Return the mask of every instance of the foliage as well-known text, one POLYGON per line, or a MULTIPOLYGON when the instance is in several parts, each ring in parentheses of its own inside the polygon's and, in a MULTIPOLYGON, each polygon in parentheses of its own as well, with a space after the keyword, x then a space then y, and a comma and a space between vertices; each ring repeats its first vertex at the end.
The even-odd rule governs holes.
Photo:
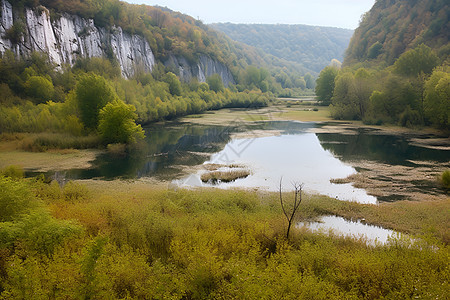
POLYGON ((165 77, 164 81, 169 84, 169 90, 172 96, 181 96, 182 90, 181 82, 180 81, 173 72, 168 72, 165 77))
POLYGON ((25 182, 20 181, 16 181, 11 178, 0 176, 0 185, 2 192, 0 195, 0 222, 11 221, 19 217, 23 214, 26 213, 36 205, 36 202, 29 188, 25 182))
MULTIPOLYGON (((350 216, 367 216, 366 222, 376 222, 420 234, 414 241, 404 238, 394 238, 385 246, 367 246, 363 240, 313 233, 304 228, 292 227, 289 242, 284 239, 286 226, 277 193, 258 193, 234 190, 169 190, 150 187, 146 184, 118 182, 94 184, 88 195, 81 201, 50 200, 51 192, 39 194, 57 219, 77 219, 86 231, 68 230, 75 223, 56 219, 43 222, 47 218, 39 210, 13 223, 1 223, 0 231, 21 235, 15 244, 5 243, 0 257, 7 263, 1 264, 1 297, 6 298, 84 298, 114 299, 118 298, 231 299, 272 299, 281 296, 287 299, 359 299, 427 297, 444 298, 448 290, 448 246, 427 236, 428 232, 445 231, 446 201, 430 201, 418 202, 402 201, 375 206, 339 201, 323 197, 309 195, 303 199, 298 213, 303 220, 323 213, 350 216)), ((62 190, 58 185, 35 182, 35 188, 62 190)))
POLYGON ((215 28, 223 32, 235 40, 259 48, 272 55, 288 61, 297 63, 305 69, 308 69, 315 73, 327 66, 332 59, 337 59, 342 61, 344 52, 347 47, 353 32, 352 30, 337 28, 322 27, 303 25, 290 25, 278 24, 274 25, 264 24, 243 24, 217 23, 211 25, 215 28))
POLYGON ((445 170, 441 175, 440 180, 441 184, 447 189, 450 189, 450 170, 445 170))
POLYGON ((338 74, 338 69, 330 66, 326 66, 320 73, 316 81, 315 92, 321 105, 330 105, 332 97, 335 86, 335 79, 338 74))
POLYGON ((217 93, 218 92, 220 92, 224 90, 224 86, 222 80, 222 79, 219 74, 214 74, 207 78, 207 83, 209 87, 209 89, 217 93))
POLYGON ((431 123, 438 127, 445 128, 450 126, 450 73, 442 70, 436 69, 425 83, 424 92, 424 113, 425 115, 431 123))
MULTIPOLYGON (((412 1, 407 0, 391 1, 382 0, 375 2, 371 10, 364 15, 358 27, 355 31, 345 55, 344 66, 351 66, 360 63, 371 66, 383 65, 381 66, 391 65, 405 52, 422 44, 432 48, 442 61, 445 61, 450 53, 448 49, 449 37, 449 26, 448 18, 450 7, 445 0, 434 0, 412 1)), ((403 71, 416 73, 416 70, 407 71, 408 66, 404 65, 403 71)), ((419 58, 418 62, 412 61, 413 66, 418 64, 423 58, 419 58)))
POLYGON ((439 58, 433 53, 431 49, 423 44, 402 54, 393 66, 396 73, 405 76, 413 76, 415 77, 422 73, 431 74, 432 70, 439 64, 439 58))
POLYGON ((2 176, 16 180, 20 179, 24 177, 24 171, 21 167, 13 165, 11 165, 1 170, 0 171, 0 176, 2 176))
POLYGON ((76 98, 80 114, 81 120, 86 128, 93 129, 97 128, 99 121, 99 112, 105 105, 114 100, 117 99, 117 95, 107 81, 102 77, 93 73, 88 73, 79 80, 75 89, 76 98))
POLYGON ((35 99, 38 103, 45 102, 51 100, 55 92, 54 87, 51 81, 44 77, 40 76, 30 76, 26 82, 25 81, 25 86, 27 95, 35 99))
POLYGON ((105 143, 109 144, 112 143, 125 143, 123 144, 134 143, 138 139, 142 139, 145 137, 143 129, 140 125, 136 125, 135 121, 137 117, 134 106, 125 104, 123 101, 114 101, 116 102, 109 103, 103 108, 100 110, 99 117, 99 124, 98 129, 105 143))

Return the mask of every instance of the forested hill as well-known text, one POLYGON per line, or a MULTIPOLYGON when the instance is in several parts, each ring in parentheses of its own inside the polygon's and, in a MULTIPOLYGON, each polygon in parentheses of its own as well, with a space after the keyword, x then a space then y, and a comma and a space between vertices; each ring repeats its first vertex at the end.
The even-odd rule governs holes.
POLYGON ((345 57, 344 65, 351 65, 360 62, 367 62, 373 65, 383 62, 388 65, 393 64, 398 57, 407 50, 414 48, 422 43, 435 50, 436 54, 444 61, 448 56, 450 52, 449 38, 450 26, 449 18, 450 18, 449 0, 377 0, 371 10, 364 15, 358 29, 356 29, 351 41, 345 57))
POLYGON ((354 30, 337 28, 301 25, 242 24, 220 23, 210 25, 223 32, 235 40, 261 49, 268 53, 285 60, 295 62, 315 72, 318 72, 330 63, 331 59, 343 60, 344 54, 354 30))

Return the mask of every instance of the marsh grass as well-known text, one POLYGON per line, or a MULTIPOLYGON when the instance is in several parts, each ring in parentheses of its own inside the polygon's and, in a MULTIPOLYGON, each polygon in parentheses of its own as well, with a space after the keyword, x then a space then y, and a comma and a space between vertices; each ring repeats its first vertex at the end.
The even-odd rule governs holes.
POLYGON ((202 182, 216 184, 222 182, 226 183, 235 181, 235 180, 248 177, 251 173, 249 170, 244 169, 241 169, 237 170, 216 171, 212 171, 202 174, 200 178, 201 178, 202 182))
POLYGON ((49 133, 42 133, 38 134, 32 134, 28 135, 22 139, 21 144, 21 148, 24 150, 34 152, 44 152, 51 149, 90 149, 97 148, 101 145, 101 141, 99 137, 95 135, 81 136, 75 136, 67 134, 49 133))
MULTIPOLYGON (((37 293, 44 298, 82 298, 86 296, 108 299, 127 298, 156 299, 164 298, 181 299, 274 299, 282 297, 288 299, 374 299, 445 298, 449 288, 448 247, 434 235, 433 248, 398 240, 381 247, 371 247, 359 240, 313 233, 305 228, 293 230, 289 242, 284 238, 286 226, 276 193, 211 189, 187 190, 181 189, 174 191, 156 187, 140 182, 113 181, 109 182, 87 181, 70 187, 71 194, 80 195, 71 200, 46 201, 50 196, 40 195, 55 219, 76 220, 84 229, 84 234, 69 241, 55 240, 56 246, 51 256, 25 248, 8 248, 10 252, 0 254, 5 261, 1 284, 2 296, 12 298, 33 298, 37 293)), ((448 227, 448 202, 396 203, 378 206, 339 201, 320 196, 306 195, 300 207, 299 220, 313 219, 325 214, 341 215, 347 218, 364 216, 369 223, 390 223, 392 229, 404 228, 408 232, 425 236, 429 225, 433 223, 437 232, 448 227)), ((43 189, 56 190, 56 185, 39 183, 43 189)), ((61 197, 63 190, 59 186, 56 194, 61 197)))

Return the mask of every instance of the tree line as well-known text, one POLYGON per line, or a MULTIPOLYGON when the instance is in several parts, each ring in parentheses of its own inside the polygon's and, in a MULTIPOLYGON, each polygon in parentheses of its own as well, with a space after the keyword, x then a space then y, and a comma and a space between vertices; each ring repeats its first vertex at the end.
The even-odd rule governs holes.
POLYGON ((8 51, 0 59, 0 132, 48 132, 63 133, 78 137, 99 133, 104 143, 129 143, 143 137, 142 128, 135 123, 143 124, 226 107, 265 107, 272 98, 270 93, 264 93, 254 85, 240 86, 240 92, 235 85, 225 88, 218 73, 208 78, 205 82, 199 82, 195 79, 188 83, 182 83, 176 75, 166 70, 160 63, 152 73, 140 73, 128 80, 120 76, 120 69, 117 62, 101 58, 80 59, 73 67, 66 66, 58 72, 45 53, 33 53, 29 59, 17 59, 12 52, 8 51))
POLYGON ((438 56, 428 46, 421 44, 415 48, 405 52, 398 58, 392 66, 385 68, 366 68, 357 66, 340 69, 329 66, 322 70, 317 80, 316 93, 321 105, 330 105, 332 118, 339 119, 361 120, 369 124, 395 123, 407 127, 430 125, 444 129, 450 129, 450 67, 447 61, 441 62, 438 56))

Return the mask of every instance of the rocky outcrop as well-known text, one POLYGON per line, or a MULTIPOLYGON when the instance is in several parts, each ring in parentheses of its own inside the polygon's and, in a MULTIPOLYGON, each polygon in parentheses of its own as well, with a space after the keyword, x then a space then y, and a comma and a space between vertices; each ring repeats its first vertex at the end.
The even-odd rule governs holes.
MULTIPOLYGON (((151 72, 155 63, 155 58, 148 42, 144 37, 124 32, 120 27, 113 27, 108 29, 97 27, 92 19, 85 19, 75 15, 63 14, 56 20, 51 20, 49 12, 46 8, 41 6, 35 9, 25 8, 25 32, 19 41, 15 44, 6 38, 6 33, 15 24, 12 5, 7 0, 0 0, 0 52, 4 53, 8 49, 12 50, 17 56, 27 57, 34 51, 41 51, 47 53, 52 61, 58 65, 66 64, 73 65, 78 57, 86 58, 97 57, 109 57, 112 53, 119 62, 123 76, 128 78, 134 75, 136 71, 151 72)), ((226 86, 235 82, 228 68, 223 64, 205 55, 199 56, 196 63, 190 63, 183 57, 171 55, 162 63, 173 68, 183 81, 188 82, 195 76, 200 82, 205 82, 206 78, 218 72, 226 86)))
POLYGON ((185 82, 190 82, 192 78, 197 78, 199 82, 205 82, 206 78, 214 74, 218 74, 220 75, 225 86, 229 86, 231 84, 235 84, 234 79, 229 69, 223 64, 205 55, 200 55, 196 63, 191 63, 187 61, 184 57, 169 55, 169 57, 164 61, 164 65, 170 70, 176 73, 185 82))
POLYGON ((41 6, 35 9, 25 8, 25 22, 26 28, 25 33, 17 45, 13 45, 5 36, 6 32, 13 26, 13 9, 9 2, 1 0, 0 53, 10 49, 18 56, 27 57, 34 51, 41 51, 47 53, 52 61, 58 65, 65 64, 73 65, 78 57, 88 58, 95 57, 107 57, 108 53, 113 53, 119 62, 123 77, 130 77, 138 70, 150 73, 155 63, 155 58, 149 44, 143 37, 126 33, 119 27, 113 27, 109 30, 95 26, 94 21, 84 19, 78 16, 64 14, 52 22, 48 10, 41 6))

